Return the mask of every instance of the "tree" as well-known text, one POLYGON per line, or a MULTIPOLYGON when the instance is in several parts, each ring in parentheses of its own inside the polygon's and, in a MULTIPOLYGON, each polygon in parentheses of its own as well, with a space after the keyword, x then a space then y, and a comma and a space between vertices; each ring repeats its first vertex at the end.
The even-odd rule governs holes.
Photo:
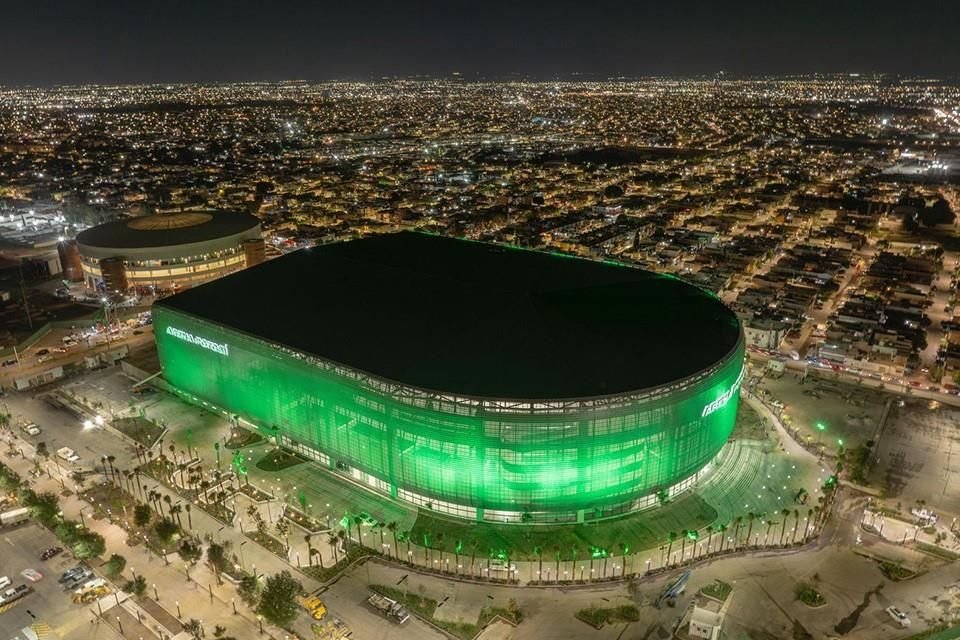
POLYGON ((191 538, 184 538, 180 543, 178 550, 179 555, 185 562, 194 563, 198 561, 202 555, 202 550, 199 545, 193 542, 191 538))
POLYGON ((237 589, 241 598, 246 604, 252 608, 257 608, 260 598, 260 586, 258 581, 253 575, 245 574, 241 579, 237 589))
POLYGON ((399 556, 398 542, 397 537, 397 531, 399 523, 396 521, 391 521, 386 525, 388 530, 390 531, 393 537, 394 545, 394 555, 399 556))
POLYGON ((70 478, 75 484, 79 490, 82 486, 85 480, 84 476, 80 471, 75 471, 71 473, 70 478))
POLYGON ((138 596, 142 596, 146 590, 147 585, 145 577, 142 575, 137 575, 133 580, 127 581, 123 588, 124 591, 134 594, 138 596))
MULTIPOLYGON (((82 560, 101 556, 106 550, 104 538, 100 534, 87 530, 79 531, 76 538, 71 547, 71 549, 76 558, 82 560)), ((72 524, 76 527, 76 522, 72 524)))
POLYGON ((191 511, 192 509, 190 504, 186 503, 184 506, 188 519, 188 530, 192 530, 192 522, 191 511))
POLYGON ((38 442, 36 446, 36 456, 45 458, 49 458, 49 453, 46 442, 38 442))
POLYGON ((175 522, 167 518, 163 518, 154 525, 154 529, 158 537, 165 542, 170 542, 179 531, 179 529, 175 522))
POLYGON ((785 530, 787 523, 787 519, 790 514, 790 510, 784 507, 780 512, 783 519, 781 534, 780 541, 781 546, 785 535, 785 530))
POLYGON ((126 560, 122 555, 116 554, 112 554, 104 565, 103 569, 107 576, 111 578, 115 578, 122 573, 126 565, 126 560))
POLYGON ((298 614, 298 607, 296 599, 302 588, 300 582, 293 578, 288 571, 283 571, 268 578, 261 594, 257 612, 278 626, 288 628, 298 614))
POLYGON ((175 517, 179 528, 182 530, 183 529, 180 514, 184 508, 178 504, 174 504, 169 507, 168 511, 171 516, 175 517))
POLYGON ((143 528, 149 524, 153 516, 152 510, 149 505, 142 503, 138 503, 134 509, 134 524, 138 527, 143 528))
POLYGON ((311 541, 311 536, 309 533, 304 536, 304 540, 308 548, 308 565, 312 567, 313 561, 312 559, 314 552, 311 541))
POLYGON ((667 565, 671 564, 670 563, 672 552, 672 546, 676 539, 677 535, 674 531, 670 531, 668 535, 669 542, 667 554, 667 565))
POLYGON ((223 584, 219 574, 229 567, 229 563, 227 555, 227 550, 230 545, 229 541, 222 543, 212 543, 208 546, 206 555, 208 564, 213 568, 218 584, 223 584))
POLYGON ((282 516, 276 521, 275 528, 278 534, 284 539, 285 547, 285 551, 289 553, 289 541, 288 539, 290 531, 290 527, 289 523, 285 517, 282 516))
POLYGON ((22 504, 30 509, 31 514, 42 523, 48 526, 54 524, 60 514, 60 509, 57 497, 53 493, 45 492, 38 494, 31 490, 27 489, 21 493, 20 500, 22 504))
POLYGON ((200 640, 203 636, 204 630, 201 621, 197 619, 192 618, 183 624, 184 630, 190 634, 194 640, 200 640))
POLYGON ((339 561, 338 557, 337 546, 339 542, 339 539, 337 535, 333 533, 328 533, 328 543, 331 547, 333 551, 334 559, 334 565, 336 565, 339 561))

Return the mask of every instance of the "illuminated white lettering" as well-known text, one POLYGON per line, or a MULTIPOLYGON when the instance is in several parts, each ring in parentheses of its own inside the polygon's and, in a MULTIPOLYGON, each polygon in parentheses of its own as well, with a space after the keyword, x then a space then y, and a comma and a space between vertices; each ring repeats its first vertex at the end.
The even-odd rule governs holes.
POLYGON ((718 410, 722 408, 733 398, 734 394, 738 391, 741 384, 745 369, 742 369, 736 380, 727 391, 726 391, 718 398, 704 407, 701 414, 702 419, 706 417, 718 410))
POLYGON ((229 346, 225 343, 218 343, 171 326, 167 326, 166 334, 172 336, 178 339, 203 348, 223 356, 229 356, 229 346))

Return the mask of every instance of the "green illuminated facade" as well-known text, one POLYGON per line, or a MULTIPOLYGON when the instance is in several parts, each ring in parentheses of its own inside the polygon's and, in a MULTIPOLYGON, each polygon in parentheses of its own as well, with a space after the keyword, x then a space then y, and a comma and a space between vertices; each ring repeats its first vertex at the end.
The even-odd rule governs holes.
POLYGON ((743 333, 724 356, 708 367, 679 380, 638 391, 571 399, 493 399, 430 391, 367 374, 159 303, 154 308, 154 328, 165 379, 189 400, 239 415, 269 435, 275 432, 283 444, 374 490, 400 500, 465 518, 517 522, 527 514, 537 522, 577 522, 656 506, 662 493, 674 494, 691 487, 729 438, 735 422, 744 357, 743 333))

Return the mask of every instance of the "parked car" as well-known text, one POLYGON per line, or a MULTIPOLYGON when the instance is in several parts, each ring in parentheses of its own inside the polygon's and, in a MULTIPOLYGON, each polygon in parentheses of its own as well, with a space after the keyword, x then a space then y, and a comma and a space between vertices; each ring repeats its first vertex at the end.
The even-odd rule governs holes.
POLYGON ((907 628, 912 624, 908 616, 897 608, 893 606, 886 608, 887 614, 902 628, 907 628))
POLYGON ((0 589, 1 589, 8 587, 11 583, 11 579, 7 576, 0 576, 0 589))
POLYGON ((64 583, 84 573, 86 569, 79 565, 75 567, 64 572, 58 580, 59 583, 64 583))
POLYGON ((51 547, 42 552, 40 559, 45 561, 59 554, 63 551, 63 547, 51 547))
POLYGON ((43 578, 43 574, 31 568, 27 568, 21 572, 21 575, 32 582, 37 582, 43 578))
POLYGON ((35 355, 39 357, 47 355, 49 355, 50 351, 50 350, 46 348, 38 349, 35 355))

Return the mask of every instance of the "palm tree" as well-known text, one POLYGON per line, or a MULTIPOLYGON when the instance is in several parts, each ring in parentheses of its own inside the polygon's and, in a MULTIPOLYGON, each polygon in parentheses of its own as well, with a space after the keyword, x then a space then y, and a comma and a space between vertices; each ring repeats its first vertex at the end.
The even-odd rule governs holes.
POLYGON ((560 545, 554 545, 553 550, 555 555, 556 561, 556 569, 555 567, 556 575, 556 580, 559 581, 560 561, 560 545))
POLYGON ((539 564, 538 565, 538 580, 541 581, 543 580, 542 573, 542 552, 543 550, 541 546, 535 545, 533 548, 533 553, 537 556, 539 564))
POLYGON ((208 480, 204 479, 199 482, 202 493, 204 502, 207 502, 207 490, 210 488, 211 484, 208 480))
POLYGON ((187 467, 185 462, 181 461, 177 466, 177 469, 180 475, 180 485, 182 488, 186 488, 184 484, 183 474, 187 467))
POLYGON ((192 508, 190 503, 186 503, 184 506, 186 512, 188 517, 188 529, 192 530, 192 521, 191 512, 192 508))
POLYGON ((140 468, 135 466, 133 473, 135 480, 137 489, 140 494, 141 501, 144 499, 139 478, 140 478, 140 468))
POLYGON ((175 444, 171 443, 168 448, 169 448, 170 454, 171 454, 170 459, 176 461, 175 457, 176 449, 175 444))
POLYGON ((308 549, 308 566, 312 566, 313 548, 311 542, 311 534, 307 533, 304 537, 304 540, 307 545, 308 549))
POLYGON ((428 530, 423 533, 423 542, 425 563, 429 566, 428 557, 428 550, 430 549, 432 532, 428 530))
POLYGON ((625 575, 628 547, 625 543, 621 542, 618 545, 623 559, 621 569, 621 577, 625 575))
POLYGON ((752 533, 752 529, 754 520, 757 516, 754 512, 749 512, 747 516, 748 518, 748 531, 746 537, 747 548, 750 546, 750 537, 752 533))
POLYGON ((733 547, 735 551, 738 547, 739 539, 739 531, 742 525, 743 517, 738 515, 735 519, 735 532, 733 538, 733 547))
POLYGON ((391 533, 393 537, 394 545, 394 557, 398 556, 398 547, 397 534, 398 522, 392 521, 386 524, 387 528, 391 533))
POLYGON ((681 556, 680 563, 682 564, 684 560, 685 556, 685 544, 689 533, 688 530, 685 529, 680 532, 681 540, 681 556))
POLYGON ((178 504, 173 504, 168 510, 171 515, 176 517, 179 529, 183 530, 180 514, 183 510, 182 506, 178 504))
POLYGON ((805 524, 804 534, 803 537, 803 541, 806 542, 808 535, 809 528, 812 523, 814 513, 813 508, 808 508, 807 517, 805 524))
POLYGON ((435 541, 436 545, 440 552, 440 569, 442 573, 444 566, 444 547, 445 535, 442 531, 436 534, 435 541))
POLYGON ((787 519, 790 514, 790 510, 786 508, 782 508, 780 513, 783 519, 783 521, 781 533, 780 544, 783 545, 783 539, 785 534, 785 530, 787 522, 787 519))
POLYGON ((667 554, 667 565, 669 566, 671 562, 672 554, 672 546, 676 539, 677 535, 674 531, 670 531, 668 535, 669 543, 667 554))
POLYGON ((712 542, 712 538, 714 531, 713 526, 709 525, 706 527, 706 531, 708 534, 708 540, 706 552, 708 556, 711 550, 712 542))
POLYGON ((799 526, 799 517, 800 513, 798 509, 794 509, 793 512, 795 520, 795 524, 793 529, 791 541, 792 543, 796 542, 796 537, 799 526))
POLYGON ((107 461, 109 465, 111 474, 112 482, 116 484, 116 470, 113 464, 116 459, 115 455, 107 455, 107 461))
POLYGON ((717 531, 721 534, 721 545, 719 550, 722 554, 724 547, 726 539, 726 532, 728 528, 727 524, 722 523, 718 525, 717 531))
MULTIPOLYGON (((471 551, 471 577, 474 573, 475 560, 476 552, 479 546, 479 542, 475 539, 471 539, 470 543, 471 551)), ((541 567, 542 569, 542 562, 541 567)))
POLYGON ((354 515, 352 519, 356 526, 357 534, 357 542, 362 548, 362 534, 361 527, 364 520, 358 515, 354 515))
POLYGON ((333 533, 328 533, 328 543, 331 547, 333 551, 334 557, 334 564, 339 563, 337 549, 337 545, 339 541, 337 534, 333 533))
POLYGON ((165 494, 162 499, 167 505, 168 507, 168 511, 172 504, 172 499, 170 495, 169 494, 165 494))

